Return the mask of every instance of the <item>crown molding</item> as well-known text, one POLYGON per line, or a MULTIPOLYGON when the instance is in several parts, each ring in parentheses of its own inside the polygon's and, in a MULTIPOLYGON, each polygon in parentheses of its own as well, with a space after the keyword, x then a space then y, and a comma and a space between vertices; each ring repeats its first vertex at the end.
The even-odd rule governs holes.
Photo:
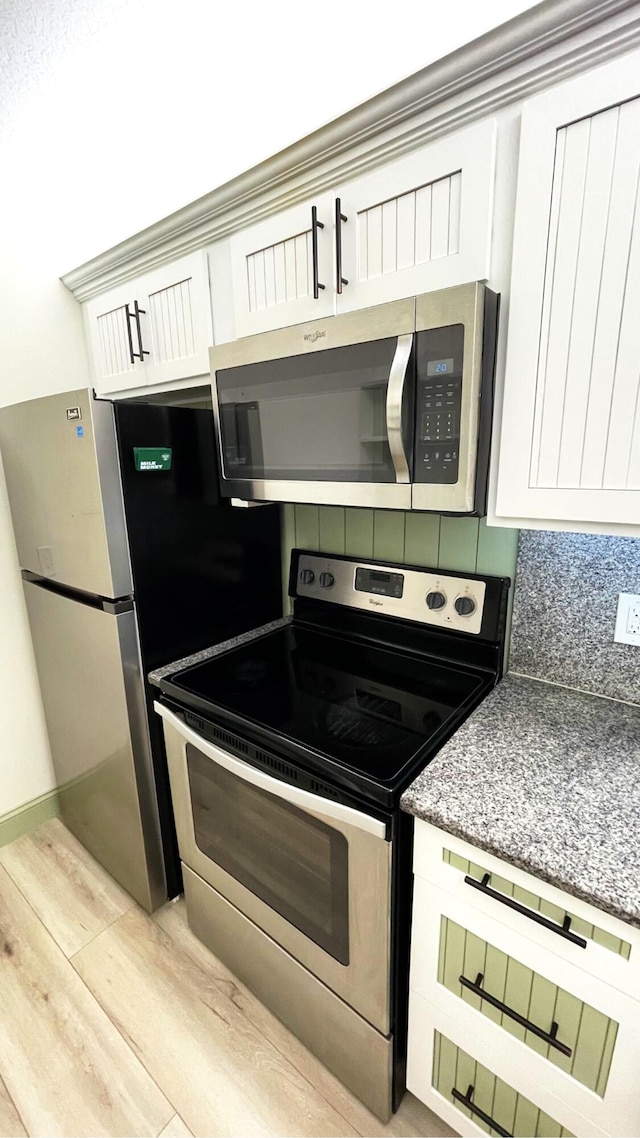
POLYGON ((60 279, 80 302, 179 256, 206 245, 320 191, 336 185, 426 143, 628 51, 640 44, 640 4, 620 0, 546 0, 397 84, 207 194, 64 275, 60 279))

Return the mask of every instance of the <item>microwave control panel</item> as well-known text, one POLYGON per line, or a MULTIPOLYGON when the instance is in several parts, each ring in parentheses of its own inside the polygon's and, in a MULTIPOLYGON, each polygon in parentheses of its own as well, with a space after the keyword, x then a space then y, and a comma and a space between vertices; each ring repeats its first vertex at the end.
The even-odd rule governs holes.
POLYGON ((418 332, 417 338, 416 401, 414 471, 414 482, 450 485, 458 482, 464 338, 464 326, 459 324, 418 332))

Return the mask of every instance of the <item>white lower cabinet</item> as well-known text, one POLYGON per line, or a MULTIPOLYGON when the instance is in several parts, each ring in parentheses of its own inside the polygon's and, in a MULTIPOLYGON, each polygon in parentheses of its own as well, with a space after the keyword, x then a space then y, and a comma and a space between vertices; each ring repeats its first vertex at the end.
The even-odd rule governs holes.
POLYGON ((640 939, 639 931, 424 822, 416 821, 407 1085, 411 1091, 462 1134, 494 1133, 527 1136, 640 1135, 640 1087, 636 1078, 640 1062, 640 1003, 638 999, 638 962, 640 939))
POLYGON ((209 373, 208 351, 213 342, 207 254, 200 250, 156 269, 88 301, 85 305, 85 320, 94 375, 94 385, 98 394, 110 394, 202 375, 209 373))

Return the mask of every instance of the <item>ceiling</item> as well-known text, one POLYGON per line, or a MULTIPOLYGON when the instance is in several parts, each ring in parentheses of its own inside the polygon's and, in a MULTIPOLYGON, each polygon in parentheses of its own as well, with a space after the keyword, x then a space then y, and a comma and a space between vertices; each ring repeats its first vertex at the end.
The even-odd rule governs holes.
POLYGON ((38 248, 49 256, 58 275, 207 192, 380 91, 531 6, 528 0, 446 0, 395 0, 387 8, 356 0, 325 0, 320 4, 289 0, 229 4, 197 0, 69 0, 0 0, 0 143, 6 177, 1 180, 0 205, 19 227, 39 228, 38 248))

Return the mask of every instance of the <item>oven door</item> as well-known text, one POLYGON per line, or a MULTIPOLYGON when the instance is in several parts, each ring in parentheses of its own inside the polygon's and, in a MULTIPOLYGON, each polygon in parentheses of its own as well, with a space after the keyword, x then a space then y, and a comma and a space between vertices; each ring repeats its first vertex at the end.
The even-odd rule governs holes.
POLYGON ((165 706, 155 703, 155 710, 162 715, 181 860, 332 990, 385 1035, 390 1031, 390 966, 391 842, 387 840, 385 823, 359 811, 274 778, 200 736, 165 706))
POLYGON ((223 495, 242 498, 410 509, 411 500, 411 457, 409 444, 412 431, 414 303, 413 299, 223 344, 211 349, 212 395, 220 448, 223 495))

